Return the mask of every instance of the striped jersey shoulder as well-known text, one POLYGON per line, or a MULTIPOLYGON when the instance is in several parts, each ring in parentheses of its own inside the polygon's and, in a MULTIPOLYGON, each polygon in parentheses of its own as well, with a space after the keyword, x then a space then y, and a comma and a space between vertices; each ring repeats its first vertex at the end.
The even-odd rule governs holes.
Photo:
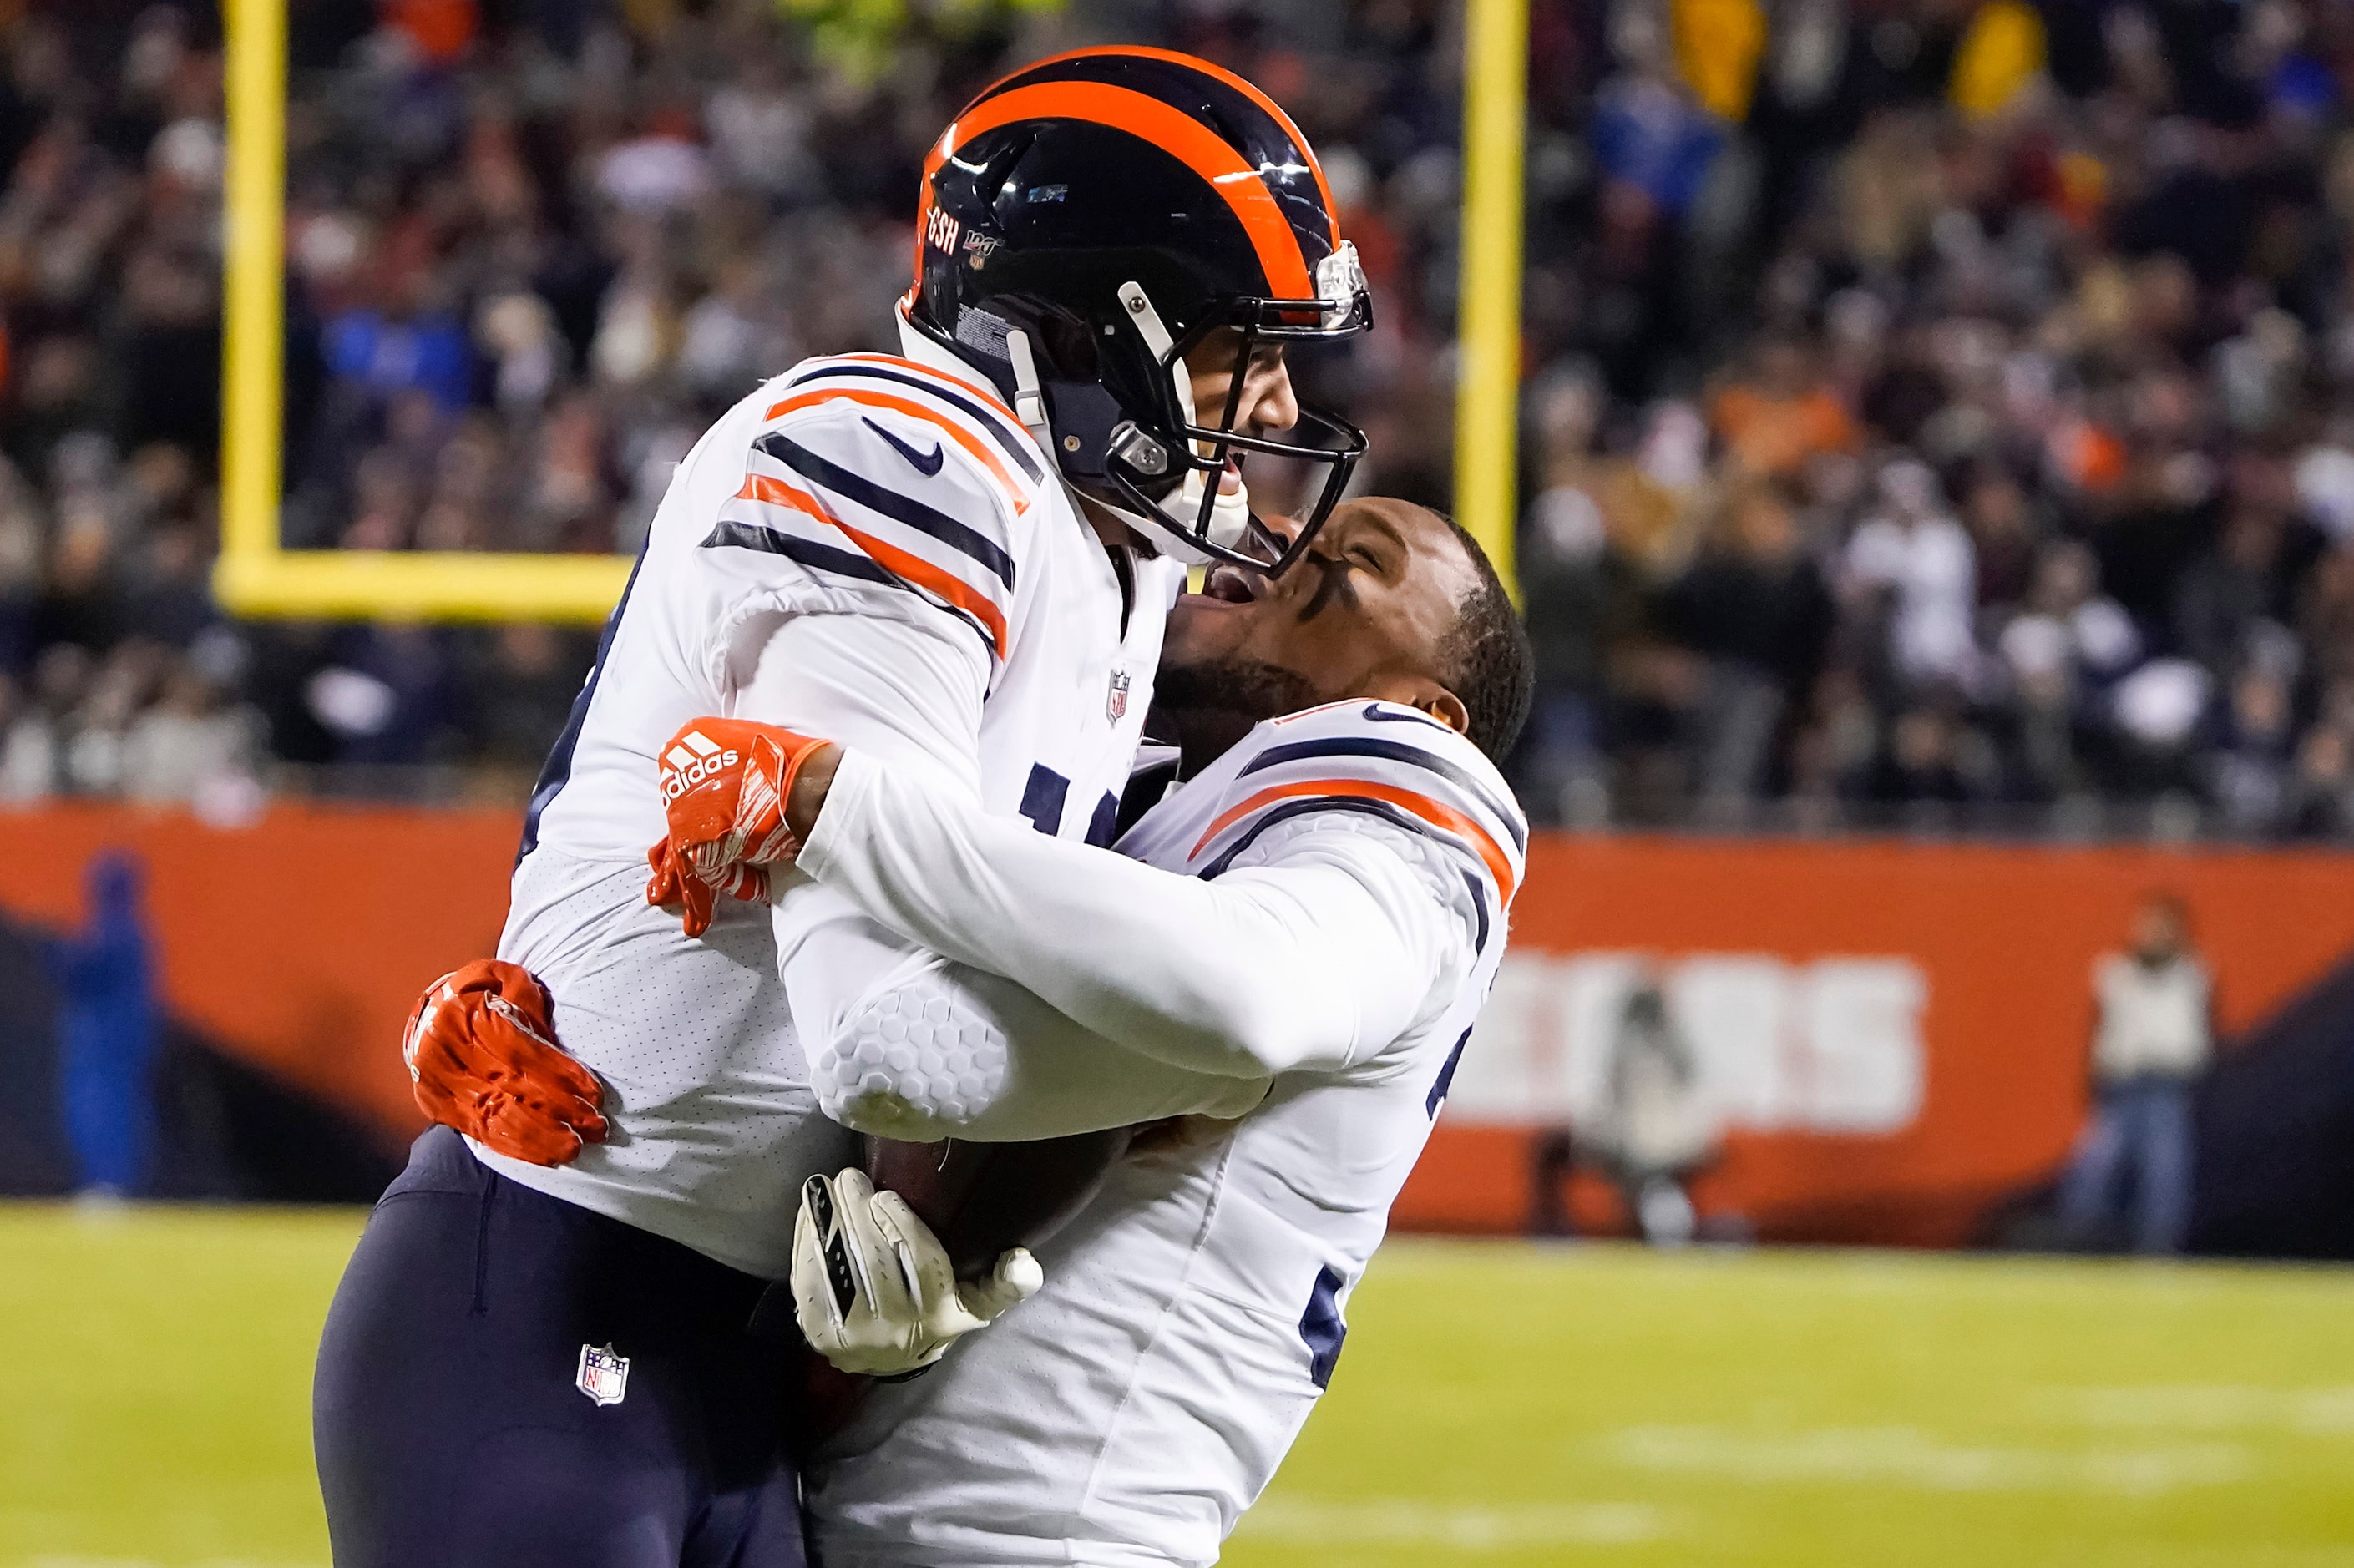
POLYGON ((991 394, 912 361, 875 354, 810 360, 759 389, 759 413, 741 488, 724 504, 705 547, 754 549, 789 557, 814 576, 876 584, 917 594, 971 624, 998 659, 1005 657, 1023 542, 1034 532, 1026 521, 1044 498, 1049 469, 1033 440, 991 394))
POLYGON ((1458 732, 1410 707, 1360 699, 1303 711, 1257 726, 1236 747, 1237 767, 1209 824, 1191 848, 1193 870, 1214 877, 1275 824, 1313 812, 1338 810, 1372 814, 1441 841, 1461 853, 1483 910, 1501 915, 1522 880, 1528 840, 1526 821, 1508 784, 1488 758, 1458 732))

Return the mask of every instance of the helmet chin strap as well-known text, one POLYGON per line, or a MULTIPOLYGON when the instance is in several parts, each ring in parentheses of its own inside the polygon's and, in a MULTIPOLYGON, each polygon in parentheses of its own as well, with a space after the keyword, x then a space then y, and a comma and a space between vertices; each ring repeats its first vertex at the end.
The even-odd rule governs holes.
MULTIPOLYGON (((1231 493, 1223 489, 1223 475, 1191 468, 1172 496, 1158 503, 1155 509, 1183 528, 1190 528, 1198 517, 1205 484, 1220 483, 1210 523, 1210 539, 1224 547, 1235 548, 1250 535, 1251 519, 1246 485, 1235 472, 1236 487, 1231 493)), ((1122 283, 1116 292, 1144 344, 1157 360, 1168 363, 1174 394, 1187 426, 1198 426, 1201 422, 1193 392, 1189 368, 1175 354, 1173 340, 1146 291, 1134 281, 1122 283)), ((1201 565, 1205 556, 1188 563, 1201 565)))

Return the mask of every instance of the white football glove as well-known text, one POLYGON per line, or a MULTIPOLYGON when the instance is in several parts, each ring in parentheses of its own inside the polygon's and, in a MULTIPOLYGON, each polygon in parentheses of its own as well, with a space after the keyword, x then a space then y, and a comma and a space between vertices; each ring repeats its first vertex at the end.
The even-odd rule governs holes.
POLYGON ((895 1192, 875 1190, 866 1176, 855 1168, 807 1179, 795 1230, 791 1282, 798 1322, 807 1341, 833 1366, 845 1372, 885 1378, 908 1376, 930 1367, 963 1335, 983 1327, 1043 1286, 1043 1271, 1027 1249, 1015 1247, 1000 1255, 988 1279, 960 1285, 941 1242, 895 1192))

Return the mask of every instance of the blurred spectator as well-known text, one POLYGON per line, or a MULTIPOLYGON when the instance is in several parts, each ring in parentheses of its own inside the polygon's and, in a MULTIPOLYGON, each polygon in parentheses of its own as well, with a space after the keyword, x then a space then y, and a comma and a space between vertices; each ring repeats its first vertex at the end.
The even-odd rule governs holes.
POLYGON ((565 641, 551 628, 534 625, 502 628, 493 637, 472 684, 482 695, 472 720, 472 751, 478 757, 529 777, 535 773, 565 726, 582 683, 565 641))
POLYGON ((1719 536, 1668 589, 1664 620, 1677 641, 1709 661, 1697 707, 1698 788, 1703 800, 1735 805, 1763 791, 1775 740, 1792 705, 1805 697, 1819 668, 1834 623, 1835 606, 1815 564, 1804 552, 1790 497, 1769 481, 1750 481, 1727 503, 1719 536))
POLYGON ((2136 1251, 2164 1255, 2180 1251, 2188 1229, 2192 1175, 2191 1087, 2209 1064, 2212 1050, 2211 975, 2191 945, 2187 911, 2179 899, 2164 894, 2149 896, 2137 913, 2132 950, 2102 956, 2094 969, 2095 1030, 2092 1055, 2095 1106, 2062 1184, 2062 1218, 2081 1242, 2098 1244, 2122 1218, 2136 1251))
POLYGON ((152 1074, 160 1035, 151 946, 143 908, 141 867, 125 853, 104 853, 92 860, 87 875, 88 919, 80 933, 50 942, 47 952, 59 996, 58 1020, 64 1119, 78 1169, 77 1186, 87 1195, 119 1198, 137 1192, 145 1175, 154 1134, 152 1074))
POLYGON ((1846 549, 1843 565, 1849 595, 1864 613, 1885 619, 1888 649, 1897 673, 1909 688, 1946 687, 1965 693, 1974 687, 1978 673, 1978 650, 1975 635, 1975 609, 1978 588, 1975 552, 1968 535, 1946 511, 1935 474, 1921 462, 1906 460, 1889 462, 1880 474, 1881 509, 1858 526, 1846 549))
POLYGON ((182 662, 163 679, 161 698, 133 722, 123 738, 121 790, 127 798, 149 803, 202 804, 211 810, 234 811, 235 793, 251 789, 258 738, 255 715, 227 704, 216 686, 193 666, 182 662))
POLYGON ((1647 976, 1628 993, 1610 1045, 1603 1100, 1582 1139, 1617 1187, 1626 1208, 1642 1237, 1656 1245, 1677 1246, 1692 1240, 1699 1218, 1685 1188, 1689 1180, 1713 1154, 1715 1133, 1703 1103, 1698 1061, 1655 979, 1647 976))
MULTIPOLYGON (((2354 832, 2354 136, 2339 18, 2312 3, 2073 12, 2001 0, 1854 7, 1830 0, 1532 0, 1525 331, 1528 446, 1520 557, 1543 685, 1517 776, 1534 811, 1585 824, 1776 820, 1825 828, 1931 815, 1954 827, 2153 822, 2264 838, 2354 832)), ((960 101, 1013 64, 1113 36, 1200 51, 1275 90, 1313 139, 1380 294, 1379 329, 1349 352, 1301 362, 1302 390, 1342 406, 1374 436, 1363 486, 1445 503, 1458 255, 1459 62, 1443 7, 1061 5, 874 7, 849 37, 768 0, 638 5, 408 0, 296 10, 289 93, 286 540, 305 548, 635 551, 673 465, 720 408, 806 353, 887 347, 923 155, 960 101)), ((169 0, 145 8, 31 5, 0 38, 0 668, 16 693, 0 772, 7 791, 121 790, 142 712, 211 684, 221 715, 260 713, 256 779, 300 788, 307 767, 453 764, 511 777, 591 657, 586 635, 219 626, 206 588, 216 524, 222 68, 214 8, 169 0)))
POLYGON ((1752 474, 1794 479, 1819 455, 1852 450, 1859 440, 1851 417, 1818 375, 1803 343, 1776 337, 1760 344, 1750 376, 1725 385, 1712 400, 1711 423, 1729 459, 1752 474))

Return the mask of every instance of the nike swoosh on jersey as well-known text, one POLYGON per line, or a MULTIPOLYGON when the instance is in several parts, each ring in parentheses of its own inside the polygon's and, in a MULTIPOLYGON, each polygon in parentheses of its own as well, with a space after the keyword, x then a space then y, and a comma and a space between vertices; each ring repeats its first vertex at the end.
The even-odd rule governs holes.
POLYGON ((913 465, 920 472, 928 477, 934 476, 940 471, 944 459, 944 447, 937 441, 928 454, 921 453, 901 438, 875 421, 862 417, 863 422, 881 436, 913 465))

